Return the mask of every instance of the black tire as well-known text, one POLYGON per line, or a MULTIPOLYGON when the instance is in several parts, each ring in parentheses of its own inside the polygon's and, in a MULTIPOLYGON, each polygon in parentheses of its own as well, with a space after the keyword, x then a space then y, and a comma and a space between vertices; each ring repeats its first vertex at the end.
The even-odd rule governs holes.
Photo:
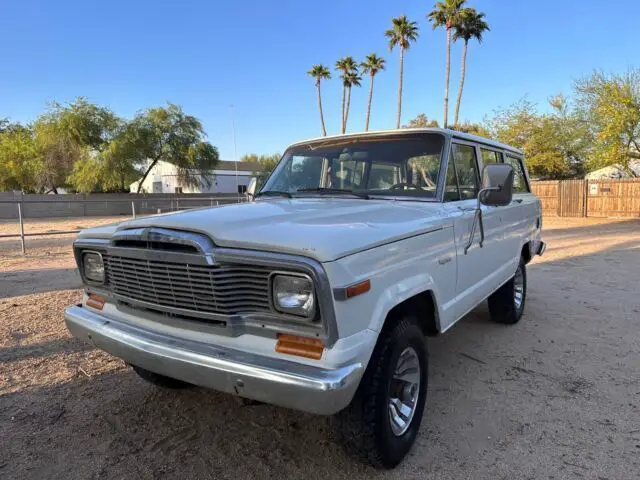
POLYGON ((514 276, 488 298, 488 305, 492 319, 496 322, 504 324, 516 324, 521 318, 525 309, 527 287, 526 266, 523 258, 521 258, 518 267, 514 276), (516 298, 516 279, 520 276, 522 285, 521 300, 518 305, 516 298))
POLYGON ((184 389, 193 387, 193 385, 186 382, 155 373, 134 365, 131 365, 134 371, 143 379, 159 387, 167 389, 184 389))
POLYGON ((399 464, 412 447, 419 430, 423 414, 428 384, 428 362, 425 336, 414 316, 404 316, 384 330, 381 334, 355 396, 350 405, 344 410, 336 415, 338 437, 348 453, 377 468, 392 468, 399 464), (420 372, 420 385, 415 403, 414 413, 406 431, 398 437, 392 430, 389 409, 389 405, 393 376, 400 356, 410 346, 417 355, 420 372))

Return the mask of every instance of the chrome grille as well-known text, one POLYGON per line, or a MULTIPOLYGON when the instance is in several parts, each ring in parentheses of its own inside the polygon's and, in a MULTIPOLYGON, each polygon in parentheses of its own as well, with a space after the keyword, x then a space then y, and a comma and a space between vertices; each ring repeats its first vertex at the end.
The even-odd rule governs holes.
POLYGON ((147 302, 160 306, 177 308, 200 312, 230 315, 239 313, 269 311, 268 279, 272 269, 265 267, 238 264, 198 265, 132 258, 112 255, 103 255, 107 280, 113 292, 129 299, 147 302))

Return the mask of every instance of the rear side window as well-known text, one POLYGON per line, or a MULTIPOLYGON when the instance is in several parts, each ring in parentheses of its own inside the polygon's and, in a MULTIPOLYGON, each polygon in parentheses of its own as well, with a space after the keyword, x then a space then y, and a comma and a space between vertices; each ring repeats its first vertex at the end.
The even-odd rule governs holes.
POLYGON ((507 156, 506 159, 506 163, 512 166, 514 171, 513 193, 526 193, 531 192, 527 183, 523 165, 522 160, 515 157, 507 156))
POLYGON ((461 200, 477 198, 479 181, 476 153, 475 147, 468 145, 454 144, 452 148, 452 157, 454 164, 458 183, 459 195, 461 200))
POLYGON ((498 152, 481 148, 481 153, 482 157, 483 165, 486 165, 492 163, 503 163, 502 154, 498 152))

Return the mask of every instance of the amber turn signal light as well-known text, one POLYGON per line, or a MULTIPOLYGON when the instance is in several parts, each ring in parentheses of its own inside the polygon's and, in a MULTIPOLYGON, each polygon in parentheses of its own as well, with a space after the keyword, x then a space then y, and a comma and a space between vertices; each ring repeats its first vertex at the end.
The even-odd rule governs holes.
POLYGON ((371 283, 369 279, 364 281, 346 288, 346 297, 351 298, 369 291, 371 287, 371 283))
POLYGON ((324 348, 323 340, 284 334, 278 334, 276 348, 275 347, 276 352, 308 358, 319 360, 321 358, 324 348))
POLYGON ((87 300, 86 305, 93 308, 98 310, 102 310, 103 308, 105 303, 105 299, 95 294, 90 294, 88 299, 87 300))

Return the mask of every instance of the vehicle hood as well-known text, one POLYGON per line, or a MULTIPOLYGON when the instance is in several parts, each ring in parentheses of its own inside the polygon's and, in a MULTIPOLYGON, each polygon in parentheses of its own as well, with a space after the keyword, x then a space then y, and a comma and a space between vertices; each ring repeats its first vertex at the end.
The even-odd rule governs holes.
POLYGON ((383 244, 440 229, 442 225, 442 203, 340 198, 325 198, 270 199, 235 205, 191 210, 175 214, 151 216, 124 222, 116 226, 100 227, 81 232, 80 237, 108 237, 117 230, 141 227, 158 227, 203 233, 210 237, 217 246, 296 254, 314 258, 321 262, 330 261, 383 244))

